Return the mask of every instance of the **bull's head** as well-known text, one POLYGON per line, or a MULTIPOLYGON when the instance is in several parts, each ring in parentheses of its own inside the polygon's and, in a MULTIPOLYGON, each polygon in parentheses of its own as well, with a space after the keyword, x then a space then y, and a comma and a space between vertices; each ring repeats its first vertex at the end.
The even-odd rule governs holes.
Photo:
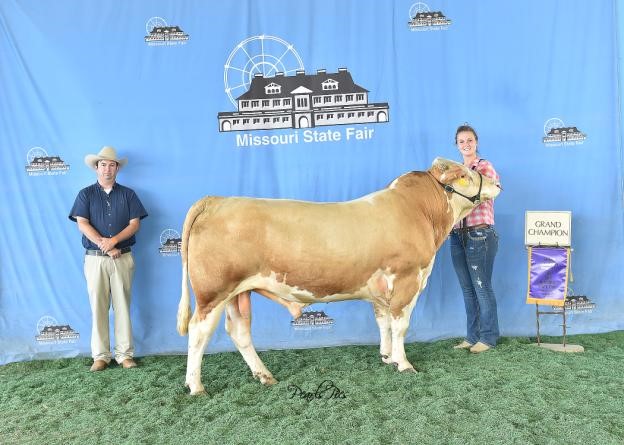
POLYGON ((476 171, 472 170, 460 163, 438 157, 433 162, 432 167, 429 171, 444 188, 449 192, 454 193, 466 200, 466 207, 471 208, 477 205, 481 202, 496 198, 501 191, 500 187, 495 180, 483 175, 476 171))

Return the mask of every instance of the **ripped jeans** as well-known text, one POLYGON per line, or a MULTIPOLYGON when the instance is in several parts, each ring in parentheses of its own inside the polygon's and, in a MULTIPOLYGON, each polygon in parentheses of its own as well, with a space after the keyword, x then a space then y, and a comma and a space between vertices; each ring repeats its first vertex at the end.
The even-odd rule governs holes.
POLYGON ((496 345, 499 335, 496 298, 492 287, 491 280, 494 260, 498 249, 498 236, 493 226, 491 226, 486 228, 470 229, 466 231, 452 231, 450 236, 452 260, 463 293, 467 319, 467 329, 466 340, 473 345, 479 341, 492 347, 496 345))

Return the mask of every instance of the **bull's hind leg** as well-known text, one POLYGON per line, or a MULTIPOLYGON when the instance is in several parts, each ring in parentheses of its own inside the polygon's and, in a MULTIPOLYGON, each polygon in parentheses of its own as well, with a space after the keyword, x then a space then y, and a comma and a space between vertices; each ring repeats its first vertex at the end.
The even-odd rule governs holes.
POLYGON ((391 320, 390 313, 388 308, 378 303, 373 303, 373 305, 375 316, 380 332, 380 354, 383 362, 387 364, 392 363, 391 352, 392 354, 391 320))
POLYGON ((253 345, 251 337, 251 316, 250 295, 249 291, 240 294, 228 303, 226 307, 226 317, 225 328, 239 351, 252 372, 254 378, 259 379, 263 385, 274 385, 277 381, 266 367, 258 355, 253 345))
POLYGON ((223 305, 221 304, 214 308, 206 316, 203 320, 199 320, 198 310, 196 309, 189 323, 189 336, 187 366, 186 379, 186 386, 189 387, 191 395, 205 393, 205 389, 201 382, 201 365, 204 352, 207 345, 214 332, 223 311, 223 305))

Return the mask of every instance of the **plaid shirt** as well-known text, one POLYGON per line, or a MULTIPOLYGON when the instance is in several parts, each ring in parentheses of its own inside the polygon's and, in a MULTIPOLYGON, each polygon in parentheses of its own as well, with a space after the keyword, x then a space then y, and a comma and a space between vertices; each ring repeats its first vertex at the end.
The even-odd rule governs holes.
MULTIPOLYGON (((494 225, 494 204, 493 200, 489 200, 482 203, 475 208, 462 220, 454 226, 454 228, 471 227, 482 224, 494 225)), ((485 176, 496 180, 497 184, 500 184, 500 179, 492 164, 488 160, 476 158, 471 164, 470 168, 477 171, 485 176)))

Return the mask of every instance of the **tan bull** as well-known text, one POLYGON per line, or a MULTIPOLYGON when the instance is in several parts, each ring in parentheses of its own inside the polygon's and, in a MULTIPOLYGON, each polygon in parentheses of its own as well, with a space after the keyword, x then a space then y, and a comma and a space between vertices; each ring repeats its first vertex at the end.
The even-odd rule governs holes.
POLYGON ((225 308, 226 312, 226 330, 256 378, 264 384, 275 384, 276 380, 258 356, 252 343, 249 293, 253 291, 284 304, 295 315, 300 314, 301 306, 312 303, 362 299, 372 303, 380 332, 380 352, 384 363, 394 363, 400 371, 414 371, 404 352, 404 340, 413 308, 430 275, 435 256, 454 224, 467 214, 481 201, 495 198, 500 190, 494 181, 453 161, 437 158, 428 172, 410 172, 399 177, 386 188, 352 201, 328 203, 231 197, 205 197, 191 206, 184 223, 182 241, 182 294, 177 317, 177 328, 180 335, 189 335, 186 383, 192 395, 205 392, 201 380, 201 363, 204 351, 225 308), (195 311, 191 319, 189 278, 196 297, 195 311))

